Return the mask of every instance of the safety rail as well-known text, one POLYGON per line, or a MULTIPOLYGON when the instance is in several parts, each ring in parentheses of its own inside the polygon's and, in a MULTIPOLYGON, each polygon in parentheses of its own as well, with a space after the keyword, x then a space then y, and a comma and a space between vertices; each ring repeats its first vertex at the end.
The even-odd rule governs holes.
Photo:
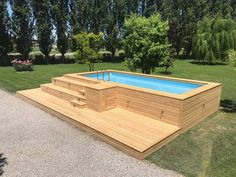
POLYGON ((100 80, 99 77, 99 73, 103 74, 102 75, 102 79, 101 80, 106 81, 110 81, 110 72, 105 70, 97 70, 97 80, 100 80), (105 79, 105 75, 106 73, 108 77, 107 76, 107 80, 105 79))

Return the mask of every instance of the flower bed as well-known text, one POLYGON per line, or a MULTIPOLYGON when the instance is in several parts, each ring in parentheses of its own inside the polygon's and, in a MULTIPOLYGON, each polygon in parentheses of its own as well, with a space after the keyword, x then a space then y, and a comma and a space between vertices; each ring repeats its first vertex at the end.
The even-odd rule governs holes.
POLYGON ((24 61, 22 60, 16 59, 11 62, 16 71, 33 71, 33 66, 32 61, 28 60, 24 60, 24 61))

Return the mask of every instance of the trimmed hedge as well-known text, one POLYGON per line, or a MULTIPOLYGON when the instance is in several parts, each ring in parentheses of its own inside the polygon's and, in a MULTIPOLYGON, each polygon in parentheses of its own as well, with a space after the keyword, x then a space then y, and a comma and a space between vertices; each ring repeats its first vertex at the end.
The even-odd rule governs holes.
MULTIPOLYGON (((55 55, 50 55, 48 61, 49 64, 62 64, 60 63, 68 64, 75 63, 75 57, 70 57, 72 56, 65 55, 65 59, 64 63, 63 60, 61 56, 57 55, 53 54, 55 55)), ((29 59, 30 58, 31 61, 32 59, 33 63, 34 64, 39 65, 46 64, 44 55, 40 54, 35 54, 37 55, 30 55, 29 59)))

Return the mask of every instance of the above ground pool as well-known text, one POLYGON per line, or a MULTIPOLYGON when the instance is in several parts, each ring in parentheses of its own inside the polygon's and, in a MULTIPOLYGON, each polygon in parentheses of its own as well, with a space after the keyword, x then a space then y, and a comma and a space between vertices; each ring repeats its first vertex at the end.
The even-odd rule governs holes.
POLYGON ((185 93, 202 86, 202 84, 191 83, 187 82, 170 80, 157 78, 153 77, 147 77, 140 75, 136 75, 123 73, 113 72, 105 72, 103 73, 99 72, 101 73, 96 74, 98 73, 85 74, 86 77, 100 79, 98 80, 103 80, 125 84, 133 86, 151 89, 161 91, 177 94, 181 94, 185 93))

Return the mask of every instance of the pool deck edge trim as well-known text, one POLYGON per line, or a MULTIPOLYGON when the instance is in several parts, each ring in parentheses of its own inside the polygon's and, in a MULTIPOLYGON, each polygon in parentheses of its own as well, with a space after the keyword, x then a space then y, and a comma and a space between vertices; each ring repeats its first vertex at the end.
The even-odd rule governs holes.
POLYGON ((96 84, 94 85, 94 89, 103 90, 103 89, 107 89, 113 87, 118 87, 130 89, 142 92, 146 92, 152 94, 157 94, 160 96, 178 99, 179 100, 184 100, 214 88, 222 85, 221 83, 211 82, 201 81, 197 80, 185 79, 181 78, 171 77, 156 75, 146 74, 131 72, 115 70, 108 69, 107 72, 113 72, 129 74, 142 76, 147 77, 152 77, 169 80, 187 82, 189 83, 204 84, 198 88, 192 90, 183 94, 178 94, 155 90, 133 86, 128 85, 115 82, 110 82, 99 80, 93 78, 89 78, 82 75, 88 74, 97 73, 97 71, 86 72, 70 74, 65 74, 68 75, 72 75, 81 79, 92 81, 99 83, 101 83, 106 87, 102 88, 96 88, 96 84))

